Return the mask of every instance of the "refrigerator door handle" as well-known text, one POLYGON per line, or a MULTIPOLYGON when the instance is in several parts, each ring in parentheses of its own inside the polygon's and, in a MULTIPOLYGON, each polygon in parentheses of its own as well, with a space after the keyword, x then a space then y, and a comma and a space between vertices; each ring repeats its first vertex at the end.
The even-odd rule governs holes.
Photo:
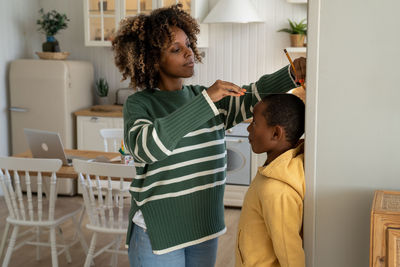
POLYGON ((9 111, 22 112, 27 112, 30 111, 26 108, 15 107, 11 107, 10 106, 9 111))

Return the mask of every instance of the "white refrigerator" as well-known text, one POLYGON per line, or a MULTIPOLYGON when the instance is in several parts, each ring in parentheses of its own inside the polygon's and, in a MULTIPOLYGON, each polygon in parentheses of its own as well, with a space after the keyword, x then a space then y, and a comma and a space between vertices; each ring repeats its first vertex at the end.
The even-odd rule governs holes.
POLYGON ((65 148, 68 149, 76 148, 76 120, 73 113, 80 109, 90 107, 93 103, 94 71, 91 62, 77 61, 50 60, 20 59, 11 62, 9 75, 11 131, 12 154, 16 154, 28 150, 28 146, 23 129, 28 128, 58 132, 65 148))

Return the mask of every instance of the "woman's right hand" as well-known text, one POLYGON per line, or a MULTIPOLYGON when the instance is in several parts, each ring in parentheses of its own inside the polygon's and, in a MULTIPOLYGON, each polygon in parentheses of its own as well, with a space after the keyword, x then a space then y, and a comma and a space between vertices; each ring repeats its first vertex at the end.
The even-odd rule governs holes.
POLYGON ((207 89, 207 92, 209 96, 213 102, 217 102, 223 98, 227 96, 239 96, 243 95, 247 91, 246 90, 232 83, 224 81, 218 80, 212 85, 212 86, 207 89))

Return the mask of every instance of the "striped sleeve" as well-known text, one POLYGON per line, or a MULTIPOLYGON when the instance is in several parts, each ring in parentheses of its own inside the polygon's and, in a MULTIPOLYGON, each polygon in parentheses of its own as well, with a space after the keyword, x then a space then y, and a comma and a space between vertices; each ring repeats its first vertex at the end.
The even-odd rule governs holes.
POLYGON ((154 114, 155 105, 148 102, 142 97, 129 97, 124 106, 124 128, 125 144, 128 149, 135 160, 135 163, 143 163, 150 164, 164 159, 170 155, 178 143, 185 135, 199 127, 210 119, 218 115, 218 111, 204 90, 202 93, 196 96, 189 102, 163 118, 153 118, 150 114, 154 114))
POLYGON ((257 82, 247 85, 241 86, 248 91, 244 96, 236 97, 226 97, 216 103, 218 109, 227 130, 228 129, 245 120, 251 118, 255 104, 268 94, 281 93, 285 93, 291 89, 295 88, 296 86, 295 82, 290 74, 289 65, 271 74, 263 75, 257 82))

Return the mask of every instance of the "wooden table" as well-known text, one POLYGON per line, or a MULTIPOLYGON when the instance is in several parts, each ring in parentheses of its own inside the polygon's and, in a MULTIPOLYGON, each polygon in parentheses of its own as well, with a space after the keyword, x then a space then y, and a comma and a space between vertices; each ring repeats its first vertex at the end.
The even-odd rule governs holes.
MULTIPOLYGON (((110 160, 120 157, 120 153, 99 151, 79 150, 66 149, 64 154, 92 159, 93 159, 99 156, 103 156, 110 160)), ((74 170, 73 166, 65 166, 63 165, 57 173, 56 173, 58 178, 72 178, 77 179, 78 175, 74 170)), ((14 155, 16 157, 20 157, 29 158, 33 157, 29 149, 28 151, 14 155)))

